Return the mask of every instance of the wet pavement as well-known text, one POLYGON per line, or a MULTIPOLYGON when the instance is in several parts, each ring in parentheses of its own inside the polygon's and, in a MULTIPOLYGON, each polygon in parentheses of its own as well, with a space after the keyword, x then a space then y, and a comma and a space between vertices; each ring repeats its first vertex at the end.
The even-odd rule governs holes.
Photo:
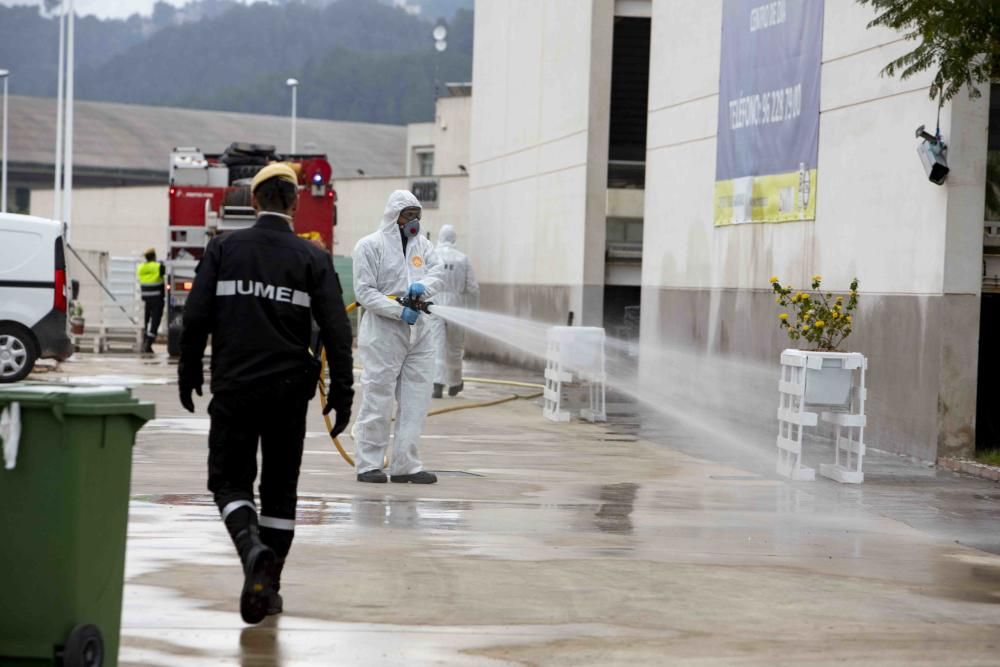
MULTIPOLYGON (((139 397, 157 402, 157 419, 140 432, 135 450, 121 657, 124 665, 612 665, 616 664, 749 665, 793 664, 998 665, 1000 654, 1000 485, 877 454, 866 458, 866 484, 846 487, 827 480, 795 484, 775 479, 759 460, 737 460, 631 405, 615 404, 610 425, 556 424, 544 420, 537 402, 523 401, 429 417, 421 449, 428 468, 442 472, 437 486, 360 485, 328 439, 317 405, 310 412, 302 474, 296 539, 284 578, 285 614, 252 628, 240 622, 236 599, 241 583, 238 561, 205 487, 207 399, 200 399, 195 416, 181 410, 167 360, 83 357, 37 379, 131 384, 139 397)), ((531 391, 470 383, 460 398, 435 400, 434 409, 531 391)), ((522 371, 476 365, 470 374, 538 381, 522 371)))

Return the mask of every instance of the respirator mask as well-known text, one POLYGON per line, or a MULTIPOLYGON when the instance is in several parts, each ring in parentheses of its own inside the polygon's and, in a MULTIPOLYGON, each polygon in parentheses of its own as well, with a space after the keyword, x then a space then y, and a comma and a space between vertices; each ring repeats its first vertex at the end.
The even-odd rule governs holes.
POLYGON ((411 239, 417 236, 420 232, 420 218, 416 218, 401 225, 400 228, 402 233, 407 239, 411 239))

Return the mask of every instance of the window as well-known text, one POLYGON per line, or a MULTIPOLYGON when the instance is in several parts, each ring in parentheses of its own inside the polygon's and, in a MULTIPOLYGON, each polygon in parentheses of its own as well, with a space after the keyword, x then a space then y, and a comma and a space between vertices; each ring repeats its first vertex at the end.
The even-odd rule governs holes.
POLYGON ((646 157, 650 48, 650 19, 636 18, 616 18, 614 25, 611 90, 609 160, 620 162, 644 162, 646 157))
POLYGON ((417 175, 422 176, 429 176, 433 175, 434 169, 434 151, 431 149, 417 149, 415 152, 417 172, 417 175))
MULTIPOLYGON (((18 187, 14 189, 12 201, 12 206, 9 205, 9 210, 15 213, 28 214, 30 210, 31 192, 29 188, 18 187)), ((8 197, 9 201, 12 198, 8 197)))

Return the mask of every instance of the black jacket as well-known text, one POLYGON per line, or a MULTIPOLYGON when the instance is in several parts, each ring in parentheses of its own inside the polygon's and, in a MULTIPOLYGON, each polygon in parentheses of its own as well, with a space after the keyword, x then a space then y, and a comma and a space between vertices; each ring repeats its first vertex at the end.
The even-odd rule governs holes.
POLYGON ((208 336, 212 334, 211 387, 213 393, 232 391, 282 375, 313 371, 318 367, 309 351, 312 319, 318 324, 330 367, 330 399, 334 406, 349 405, 353 395, 352 333, 343 302, 341 288, 329 255, 309 242, 297 237, 283 217, 263 214, 250 229, 231 232, 211 240, 200 263, 184 311, 178 374, 182 382, 199 385, 202 372, 202 360, 208 336))

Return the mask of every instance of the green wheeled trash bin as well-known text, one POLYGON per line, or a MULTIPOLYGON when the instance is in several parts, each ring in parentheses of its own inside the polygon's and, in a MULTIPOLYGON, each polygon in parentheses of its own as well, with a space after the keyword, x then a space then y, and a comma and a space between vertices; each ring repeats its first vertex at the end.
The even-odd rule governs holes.
POLYGON ((0 459, 0 577, 0 665, 116 666, 121 616, 132 450, 136 432, 154 416, 154 404, 136 400, 126 388, 21 383, 0 387, 0 459))

